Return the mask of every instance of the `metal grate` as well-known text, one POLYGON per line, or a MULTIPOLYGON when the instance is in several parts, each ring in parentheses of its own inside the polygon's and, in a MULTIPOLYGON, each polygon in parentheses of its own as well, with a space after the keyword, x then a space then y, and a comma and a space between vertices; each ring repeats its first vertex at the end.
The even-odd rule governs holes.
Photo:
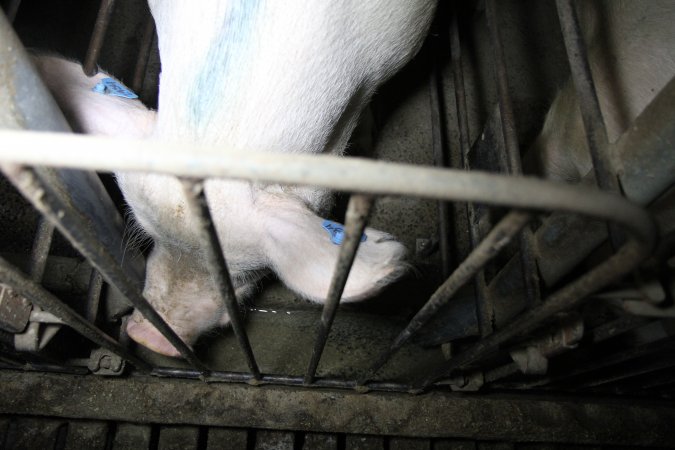
MULTIPOLYGON (((674 359, 664 356, 674 349, 672 337, 593 361, 587 348, 571 349, 575 334, 583 334, 574 318, 560 324, 560 314, 577 309, 595 293, 633 271, 652 254, 657 238, 654 222, 645 207, 673 183, 673 162, 650 168, 653 176, 649 187, 631 188, 640 171, 631 164, 640 158, 640 165, 651 164, 646 156, 668 153, 668 139, 675 137, 675 82, 671 80, 613 149, 625 168, 620 174, 609 161, 607 137, 573 3, 569 0, 556 1, 571 72, 580 102, 599 189, 565 185, 524 177, 498 17, 498 2, 485 1, 494 61, 503 149, 489 156, 498 162, 502 174, 487 174, 472 170, 458 15, 452 12, 450 38, 462 167, 447 169, 322 156, 272 155, 223 155, 210 148, 162 145, 163 160, 154 160, 158 144, 147 142, 119 142, 84 136, 27 131, 0 131, 0 157, 4 174, 44 218, 31 255, 31 270, 27 273, 0 258, 1 283, 34 304, 30 328, 68 326, 103 349, 105 358, 116 356, 149 375, 223 382, 415 393, 431 390, 464 389, 475 383, 489 388, 577 390, 609 384, 631 391, 633 378, 643 382, 637 390, 642 394, 672 392, 674 359), (203 191, 203 180, 209 176, 294 185, 318 186, 351 193, 347 210, 344 240, 316 334, 312 355, 303 374, 262 374, 248 337, 203 191), (123 236, 103 241, 101 235, 121 231, 98 226, 105 218, 85 218, 78 203, 72 200, 74 190, 90 190, 101 197, 106 194, 91 173, 63 170, 156 172, 181 176, 190 209, 199 224, 200 239, 210 251, 207 258, 249 372, 211 370, 171 329, 142 296, 139 282, 130 268, 121 266, 116 246, 123 236), (376 201, 387 194, 439 200, 440 238, 446 279, 368 370, 350 379, 317 377, 316 373, 361 236, 376 201), (456 295, 460 288, 474 281, 480 338, 465 346, 442 365, 408 380, 376 380, 377 372, 456 295), (180 351, 190 367, 158 367, 131 352, 123 339, 115 339, 95 323, 103 279, 122 294, 180 351), (93 267, 86 314, 79 313, 40 285, 54 226, 93 267), (448 256, 449 214, 447 201, 466 205, 465 222, 455 219, 455 226, 469 231, 471 251, 453 271, 448 256), (569 361, 585 361, 559 373, 512 381, 508 378, 523 371, 522 356, 529 365, 531 352, 547 357, 567 352, 569 361), (588 224, 588 218, 608 222, 590 237, 568 252, 541 243, 547 229, 570 235, 588 224), (523 286, 524 311, 500 324, 495 315, 497 298, 513 299, 514 292, 503 293, 504 280, 523 286), (566 274, 609 236, 615 250, 593 268, 569 281, 566 274), (507 211, 487 233, 478 225, 485 213, 484 205, 503 208, 507 211), (483 269, 508 248, 507 263, 489 277, 483 269), (565 383, 604 367, 619 368, 611 375, 565 383), (554 212, 533 229, 541 211, 554 212), (619 182, 630 201, 620 196, 619 182), (545 286, 560 286, 548 294, 545 286)), ((27 116, 36 111, 53 119, 37 125, 24 118, 3 126, 62 132, 68 128, 27 61, 27 57, 8 20, 0 16, 2 42, 10 42, 0 50, 0 60, 15 62, 3 65, 2 80, 12 79, 16 92, 33 91, 38 103, 18 96, 1 100, 27 116)), ((42 360, 39 355, 2 351, 2 365, 7 368, 85 374, 92 370, 60 361, 42 360)), ((114 9, 114 0, 102 1, 84 64, 85 72, 93 75, 114 9)), ((655 321, 632 317, 596 324, 589 339, 598 345, 624 332, 655 321)), ((442 116, 437 86, 440 75, 437 68, 430 83, 437 162, 443 162, 444 144, 440 134, 442 116)), ((144 28, 132 86, 137 90, 144 77, 154 30, 151 19, 144 28)), ((111 223, 122 223, 113 208, 105 208, 111 223)))

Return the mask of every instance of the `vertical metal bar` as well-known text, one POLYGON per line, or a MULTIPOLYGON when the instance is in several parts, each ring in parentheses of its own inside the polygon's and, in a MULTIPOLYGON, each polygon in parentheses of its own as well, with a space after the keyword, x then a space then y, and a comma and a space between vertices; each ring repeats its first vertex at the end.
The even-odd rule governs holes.
MULTIPOLYGON (((602 189, 621 195, 621 188, 609 152, 609 145, 607 133, 592 75, 586 47, 583 38, 575 8, 571 0, 555 0, 573 82, 577 93, 588 146, 596 178, 597 185, 602 189)), ((617 228, 608 223, 608 230, 611 242, 614 248, 618 248, 622 239, 621 234, 617 228)))
POLYGON ((2 165, 2 172, 23 195, 39 212, 50 220, 81 254, 86 257, 97 270, 101 273, 108 283, 116 287, 134 306, 142 315, 152 323, 181 354, 189 363, 206 374, 208 370, 204 364, 198 359, 190 347, 186 345, 174 331, 143 297, 138 286, 120 266, 112 255, 97 239, 87 225, 85 220, 71 207, 62 202, 59 196, 54 193, 48 184, 41 180, 34 169, 12 165, 2 165))
MULTIPOLYGON (((31 254, 29 272, 30 279, 38 284, 42 281, 53 236, 54 226, 48 220, 41 218, 38 225, 38 229, 33 244, 31 254)), ((25 331, 14 335, 14 345, 17 350, 34 352, 38 350, 40 346, 40 333, 41 323, 32 320, 25 331)), ((39 313, 42 311, 38 305, 33 305, 33 313, 39 313)), ((51 329, 49 338, 45 340, 45 345, 54 334, 54 327, 50 327, 51 329)))
MULTIPOLYGON (((451 57, 458 123, 459 136, 462 159, 462 167, 466 170, 470 169, 469 155, 470 147, 469 136, 468 115, 466 103, 466 94, 464 81, 457 12, 455 11, 452 16, 451 29, 451 57)), ((482 336, 490 334, 493 330, 491 307, 486 291, 485 273, 481 268, 476 274, 475 280, 476 306, 480 331, 482 336)), ((479 231, 475 204, 468 202, 466 206, 471 248, 475 249, 480 243, 480 229, 479 231)))
POLYGON ((592 75, 586 48, 574 6, 571 0, 556 0, 557 10, 569 62, 572 78, 576 89, 590 152, 599 188, 616 192, 620 192, 619 185, 608 151, 608 137, 592 75))
POLYGON ((23 274, 2 258, 0 258, 0 279, 9 285, 17 292, 42 308, 60 318, 72 328, 90 340, 127 360, 143 371, 151 371, 151 366, 138 358, 121 346, 114 340, 97 328, 35 282, 23 274))
POLYGON ((23 0, 9 0, 9 1, 6 8, 6 15, 9 22, 13 24, 16 18, 17 13, 22 1, 23 0))
POLYGON ((152 15, 148 15, 143 32, 139 52, 136 63, 131 87, 139 96, 142 90, 151 48, 155 35, 155 24, 152 15))
POLYGON ((92 269, 88 288, 86 310, 86 317, 91 323, 95 323, 98 313, 103 284, 103 279, 100 273, 96 269, 92 269))
MULTIPOLYGON (((508 82, 504 52, 499 32, 495 0, 486 0, 486 11, 491 42, 495 59, 495 71, 498 90, 499 106, 504 141, 509 163, 509 173, 513 175, 522 175, 522 165, 520 155, 520 151, 515 123, 515 117, 510 96, 508 82)), ((520 236, 520 260, 526 294, 529 306, 534 306, 540 302, 539 281, 538 271, 533 254, 533 232, 527 227, 520 236)))
POLYGON ((97 64, 100 53, 105 37, 106 33, 114 7, 115 0, 102 0, 99 9, 97 17, 91 37, 83 66, 84 73, 88 76, 94 76, 97 72, 97 64))
POLYGON ((186 198, 186 203, 196 222, 205 262, 216 285, 216 289, 220 296, 220 300, 224 305, 230 318, 231 324, 239 345, 246 359, 249 368, 255 380, 259 380, 261 376, 240 314, 239 307, 226 262, 210 213, 204 191, 204 182, 200 180, 182 180, 183 188, 186 198))
POLYGON ((646 245, 634 240, 630 240, 613 255, 595 268, 552 295, 536 307, 526 311, 508 325, 476 343, 443 365, 439 371, 426 379, 420 381, 422 388, 429 386, 435 381, 498 350, 500 346, 516 336, 528 333, 556 314, 563 311, 577 306, 592 293, 632 271, 650 253, 651 247, 650 242, 646 245))
POLYGON ((452 274, 435 292, 392 343, 389 349, 382 354, 371 368, 369 375, 374 375, 389 359, 397 351, 444 306, 461 287, 474 277, 477 272, 489 261, 497 255, 511 240, 516 235, 526 226, 530 219, 530 214, 518 211, 513 211, 503 218, 491 231, 488 235, 459 266, 452 274))
POLYGON ((33 245, 31 253, 31 259, 29 272, 32 280, 39 283, 43 277, 52 240, 54 231, 54 225, 44 218, 41 218, 39 222, 38 229, 33 245))
POLYGON ((374 201, 372 197, 358 194, 354 194, 350 198, 346 214, 345 227, 345 236, 340 251, 326 301, 324 305, 311 358, 304 379, 305 384, 312 383, 340 301, 351 268, 370 214, 374 201))
MULTIPOLYGON (((432 147, 436 165, 439 167, 447 167, 447 160, 445 153, 441 112, 441 99, 439 95, 439 90, 441 87, 441 82, 438 64, 434 60, 429 81, 429 91, 432 135, 432 147)), ((447 202, 440 200, 438 202, 439 224, 439 242, 441 255, 442 271, 443 278, 447 278, 450 273, 450 256, 451 252, 449 214, 449 206, 447 202)))

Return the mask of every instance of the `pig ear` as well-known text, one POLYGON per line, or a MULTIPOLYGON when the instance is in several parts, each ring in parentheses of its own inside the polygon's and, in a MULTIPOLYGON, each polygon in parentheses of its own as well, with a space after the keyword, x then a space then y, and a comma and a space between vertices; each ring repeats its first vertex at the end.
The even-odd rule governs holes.
MULTIPOLYGON (((101 72, 89 78, 85 75, 80 64, 59 57, 48 55, 34 55, 33 60, 43 80, 74 130, 82 133, 108 136, 141 138, 146 137, 153 131, 157 113, 146 108, 140 100, 95 92, 104 79, 109 79, 109 75, 101 72)), ((119 81, 116 85, 122 86, 119 81)))
MULTIPOLYGON (((332 228, 328 223, 324 228, 324 220, 300 204, 286 204, 288 201, 279 201, 272 210, 274 215, 266 217, 265 226, 264 246, 272 268, 286 285, 304 297, 316 301, 325 301, 341 247, 334 242, 339 242, 327 228, 332 228)), ((365 232, 366 238, 361 242, 342 297, 342 301, 359 300, 375 294, 390 282, 401 276, 406 271, 406 265, 403 261, 406 249, 390 235, 368 227, 365 232)))

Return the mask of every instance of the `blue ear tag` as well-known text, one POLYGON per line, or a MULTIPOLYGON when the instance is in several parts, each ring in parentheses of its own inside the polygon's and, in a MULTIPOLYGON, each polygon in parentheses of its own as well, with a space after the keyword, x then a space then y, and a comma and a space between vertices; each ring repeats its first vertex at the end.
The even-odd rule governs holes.
POLYGON ((104 95, 109 95, 131 99, 135 99, 139 97, 131 90, 112 78, 104 78, 91 90, 104 95))
MULTIPOLYGON (((341 245, 344 239, 344 225, 328 220, 324 220, 322 225, 325 230, 327 230, 331 237, 331 241, 336 245, 341 245)), ((361 242, 366 242, 367 238, 366 234, 364 233, 361 238, 361 242)))

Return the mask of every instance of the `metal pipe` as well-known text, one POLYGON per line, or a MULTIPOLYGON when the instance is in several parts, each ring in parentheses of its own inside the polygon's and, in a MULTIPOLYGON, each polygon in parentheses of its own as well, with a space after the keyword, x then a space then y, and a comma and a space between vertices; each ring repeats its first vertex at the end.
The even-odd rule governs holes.
POLYGON ((306 155, 253 152, 224 152, 220 147, 202 147, 192 144, 102 138, 93 136, 22 132, 2 130, 0 134, 0 160, 8 163, 35 164, 106 171, 133 171, 162 173, 195 178, 227 178, 272 183, 326 187, 337 191, 367 193, 378 195, 405 195, 415 197, 474 202, 522 209, 567 211, 618 223, 627 228, 637 239, 650 245, 654 242, 655 226, 651 218, 643 209, 616 195, 588 188, 541 180, 533 177, 514 177, 451 169, 443 169, 328 155, 306 155))
MULTIPOLYGON (((451 57, 458 123, 458 130, 462 160, 462 168, 470 170, 469 155, 470 151, 468 117, 466 102, 466 94, 464 82, 460 40, 459 35, 457 12, 452 17, 450 32, 451 52, 451 57)), ((487 296, 484 270, 480 269, 475 275, 476 308, 481 335, 485 336, 493 331, 492 318, 490 300, 487 296)), ((466 205, 469 234, 472 250, 480 244, 480 233, 475 205, 469 201, 466 205)))
POLYGON ((43 277, 52 240, 54 231, 54 225, 42 217, 39 221, 38 228, 33 244, 31 255, 30 267, 29 271, 31 279, 36 282, 40 282, 43 277))
POLYGON ((312 383, 340 301, 343 292, 353 263, 374 202, 372 197, 361 195, 352 195, 349 200, 345 219, 344 238, 340 250, 326 300, 323 309, 320 321, 317 328, 317 335, 309 364, 305 374, 304 383, 308 385, 312 383))
POLYGON ((152 16, 149 15, 143 31, 142 37, 131 86, 133 91, 134 91, 140 95, 142 90, 149 57, 151 48, 155 35, 155 24, 152 16))
POLYGON ((32 205, 44 216, 48 218, 82 255, 86 257, 97 270, 101 273, 108 283, 114 286, 133 304, 135 308, 159 330, 182 355, 189 362, 195 367, 206 372, 206 367, 199 361, 194 353, 175 333, 162 318, 143 297, 138 286, 119 265, 116 260, 108 250, 100 244, 87 225, 83 217, 76 212, 72 207, 62 202, 58 196, 54 194, 50 186, 38 177, 34 169, 11 165, 3 165, 2 170, 5 175, 32 205))
POLYGON ((18 12, 19 7, 21 6, 22 0, 9 0, 6 8, 6 12, 7 20, 11 23, 13 24, 16 18, 16 16, 18 12))
POLYGON ((60 318, 72 328, 90 340, 129 361, 140 370, 148 372, 152 369, 150 365, 135 356, 99 329, 91 324, 84 318, 78 314, 60 300, 51 294, 0 257, 0 278, 2 282, 8 284, 17 292, 24 296, 36 305, 60 318))
POLYGON ((641 376, 647 375, 658 371, 675 367, 675 358, 671 346, 671 350, 660 356, 655 360, 648 363, 643 362, 629 367, 623 367, 617 370, 613 370, 612 373, 589 381, 573 385, 573 391, 584 391, 588 390, 609 384, 619 384, 613 388, 620 391, 622 386, 630 385, 630 379, 641 376))
POLYGON ((568 58, 573 82, 576 90, 588 144, 598 184, 601 189, 620 192, 619 186, 608 150, 608 142, 607 133, 592 75, 586 48, 574 6, 572 0, 556 0, 556 4, 563 37, 568 58))
POLYGON ((436 373, 427 378, 420 380, 420 385, 424 388, 439 379, 498 350, 501 346, 513 338, 530 332, 558 313, 578 306, 592 293, 612 282, 636 268, 642 260, 650 254, 651 246, 646 246, 634 240, 630 240, 611 257, 584 275, 552 295, 536 308, 524 312, 508 325, 473 345, 465 351, 454 357, 440 368, 436 373))
MULTIPOLYGON (((597 184, 601 189, 620 194, 621 190, 609 151, 609 143, 606 129, 593 79, 586 48, 574 5, 572 0, 556 0, 556 5, 573 81, 576 91, 589 150, 596 178, 597 184)), ((612 245, 615 249, 620 245, 621 239, 620 233, 612 224, 608 224, 608 231, 612 245)))
POLYGON ((654 343, 645 344, 637 347, 627 349, 623 349, 619 352, 605 357, 591 359, 586 363, 582 364, 578 364, 572 369, 562 374, 533 381, 528 385, 533 387, 547 385, 554 387, 560 387, 564 385, 566 380, 576 377, 598 370, 624 363, 638 358, 672 352, 675 348, 675 338, 670 337, 654 343))
POLYGON ((91 77, 97 73, 97 63, 114 7, 115 0, 102 0, 100 6, 85 58, 83 68, 85 74, 91 77))
MULTIPOLYGON (((313 388, 356 390, 360 392, 369 392, 367 391, 410 393, 410 386, 406 384, 393 382, 373 382, 362 385, 353 380, 349 380, 329 378, 315 378, 311 384, 305 385, 305 377, 271 374, 263 374, 259 380, 254 380, 250 373, 218 371, 213 371, 204 380, 208 382, 242 383, 259 385, 302 386, 313 388)), ((194 370, 177 368, 166 368, 162 367, 153 369, 152 375, 163 377, 194 379, 202 379, 199 372, 194 370)))
POLYGON ((510 243, 512 238, 519 233, 532 217, 528 213, 514 211, 505 216, 491 231, 488 235, 459 266, 452 274, 434 293, 430 298, 393 342, 388 350, 383 353, 370 368, 369 376, 374 375, 391 357, 397 351, 445 305, 459 289, 467 283, 471 278, 506 246, 510 243))
MULTIPOLYGON (((29 273, 31 280, 37 283, 41 282, 44 274, 53 236, 54 226, 46 218, 41 218, 38 224, 38 228, 32 247, 30 260, 29 273)), ((31 321, 25 331, 14 334, 14 345, 17 350, 22 351, 36 352, 40 347, 40 332, 41 324, 31 317, 31 321)), ((44 341, 45 346, 55 333, 52 328, 44 341)), ((32 313, 40 314, 41 308, 38 306, 34 304, 32 313)))
MULTIPOLYGON (((508 78, 504 53, 499 31, 495 0, 486 0, 486 12, 491 44, 493 50, 495 62, 495 70, 498 92, 500 116, 504 143, 508 158, 509 173, 518 176, 522 175, 522 165, 515 121, 515 116, 509 91, 508 78)), ((540 303, 539 279, 536 261, 533 255, 533 233, 527 227, 520 236, 520 263, 527 301, 530 307, 540 303)))
POLYGON ((86 310, 86 317, 91 323, 95 323, 98 313, 103 284, 103 279, 100 273, 96 269, 92 269, 89 284, 89 288, 87 293, 86 310))
MULTIPOLYGON (((448 167, 445 149, 443 132, 441 108, 441 99, 439 95, 439 90, 441 86, 441 79, 440 70, 437 64, 433 61, 432 66, 431 74, 429 78, 429 90, 431 125, 432 141, 432 150, 434 157, 436 166, 441 167, 448 167)), ((439 201, 438 206, 439 228, 439 244, 441 256, 442 270, 442 275, 444 278, 450 275, 451 268, 450 257, 451 251, 449 213, 449 205, 443 201, 439 201)))
POLYGON ((254 379, 258 380, 261 376, 240 314, 239 307, 226 262, 213 221, 211 217, 204 191, 204 182, 195 180, 181 180, 186 199, 186 203, 196 224, 196 228, 201 246, 201 252, 210 274, 215 283, 220 300, 228 313, 236 339, 245 357, 254 379))

